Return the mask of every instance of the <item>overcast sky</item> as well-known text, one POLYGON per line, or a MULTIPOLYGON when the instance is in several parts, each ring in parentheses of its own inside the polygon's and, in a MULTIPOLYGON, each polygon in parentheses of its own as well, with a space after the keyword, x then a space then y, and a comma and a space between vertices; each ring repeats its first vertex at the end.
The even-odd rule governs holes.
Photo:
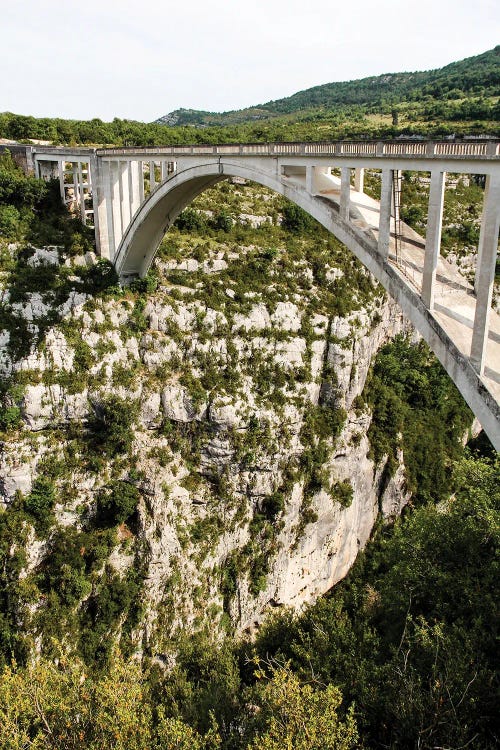
POLYGON ((12 0, 2 0, 0 8, 1 46, 0 111, 80 119, 121 117, 149 121, 180 107, 221 111, 236 109, 286 96, 311 86, 390 72, 432 69, 486 51, 500 43, 500 2, 496 0, 422 0, 404 3, 400 0, 226 0, 83 0, 12 0))

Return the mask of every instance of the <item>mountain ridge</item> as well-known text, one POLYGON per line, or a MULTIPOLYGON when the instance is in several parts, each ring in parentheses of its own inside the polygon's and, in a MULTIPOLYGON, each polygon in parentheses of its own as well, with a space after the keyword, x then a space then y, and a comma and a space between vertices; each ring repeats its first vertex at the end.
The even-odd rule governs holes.
POLYGON ((268 120, 284 115, 329 109, 334 111, 352 107, 373 108, 386 108, 408 101, 420 102, 435 99, 460 99, 474 96, 500 96, 500 44, 481 54, 450 63, 441 68, 424 71, 389 73, 341 82, 325 83, 299 91, 289 96, 246 108, 219 113, 187 108, 180 108, 158 118, 155 123, 170 126, 189 125, 200 127, 245 123, 257 120, 268 120))

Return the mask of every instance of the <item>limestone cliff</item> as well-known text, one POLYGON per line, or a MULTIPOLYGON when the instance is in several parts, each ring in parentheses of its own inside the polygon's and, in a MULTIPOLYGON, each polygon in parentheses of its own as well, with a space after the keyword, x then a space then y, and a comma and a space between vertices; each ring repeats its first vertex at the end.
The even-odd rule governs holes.
MULTIPOLYGON (((129 290, 108 289, 97 296, 82 281, 73 262, 51 251, 29 252, 22 270, 59 263, 67 289, 62 297, 46 290, 26 291, 13 301, 7 283, 1 305, 12 326, 2 334, 1 367, 13 384, 5 397, 7 408, 19 410, 20 425, 6 435, 0 450, 0 499, 5 509, 25 497, 34 508, 40 477, 49 478, 54 491, 53 516, 30 532, 22 576, 40 581, 60 528, 88 535, 114 524, 102 514, 113 505, 115 534, 99 564, 88 563, 70 609, 83 611, 100 598, 104 578, 114 583, 140 571, 135 597, 140 603, 128 627, 135 646, 160 655, 174 632, 212 622, 213 626, 252 630, 270 608, 283 605, 299 608, 323 593, 344 576, 369 537, 378 514, 397 515, 407 500, 402 465, 390 481, 369 457, 367 431, 371 416, 359 401, 372 359, 382 344, 406 327, 397 308, 333 238, 315 237, 299 242, 294 236, 260 240, 256 227, 242 228, 239 241, 192 238, 178 232, 165 242, 154 276, 129 290), (23 321, 35 344, 21 354, 14 346, 14 321, 23 321), (127 494, 137 498, 136 508, 120 515, 127 494)), ((48 591, 42 587, 22 612, 25 628, 42 629, 48 591)), ((111 622, 116 634, 126 626, 125 611, 111 622)), ((239 215, 254 216, 255 205, 239 215)))

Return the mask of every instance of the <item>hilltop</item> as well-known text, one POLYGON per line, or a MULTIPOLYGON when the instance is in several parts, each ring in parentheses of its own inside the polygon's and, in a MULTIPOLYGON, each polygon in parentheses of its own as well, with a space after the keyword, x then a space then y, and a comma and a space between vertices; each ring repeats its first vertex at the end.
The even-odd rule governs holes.
POLYGON ((479 98, 484 101, 491 98, 496 99, 497 107, 500 88, 500 44, 493 49, 435 70, 415 72, 389 73, 346 82, 334 82, 316 86, 283 98, 243 109, 220 113, 181 108, 158 118, 155 123, 171 126, 189 125, 198 127, 223 126, 270 119, 284 115, 303 115, 307 113, 337 113, 351 107, 359 107, 377 112, 383 112, 403 103, 411 103, 414 109, 419 109, 423 105, 438 101, 456 104, 479 98))

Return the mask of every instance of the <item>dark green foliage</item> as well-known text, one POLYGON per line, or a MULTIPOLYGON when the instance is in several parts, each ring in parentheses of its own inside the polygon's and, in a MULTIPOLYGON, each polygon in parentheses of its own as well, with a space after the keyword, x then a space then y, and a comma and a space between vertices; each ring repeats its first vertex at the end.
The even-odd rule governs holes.
POLYGON ((150 270, 143 278, 134 279, 130 285, 130 289, 141 294, 150 294, 154 293, 157 289, 159 284, 159 278, 157 274, 154 270, 150 270))
POLYGON ((13 205, 19 208, 25 207, 31 209, 40 202, 46 194, 47 188, 46 183, 42 180, 27 176, 23 172, 14 162, 9 152, 6 151, 0 155, 0 204, 6 204, 13 205))
POLYGON ((114 266, 108 260, 100 258, 96 264, 89 267, 87 271, 82 273, 82 278, 84 286, 84 290, 90 293, 95 294, 103 291, 115 286, 118 282, 118 278, 114 266))
POLYGON ((130 450, 134 436, 133 424, 137 413, 137 405, 126 401, 116 396, 108 396, 97 403, 93 404, 94 414, 93 420, 89 422, 89 426, 91 442, 95 450, 100 451, 107 456, 113 456, 130 450))
POLYGON ((19 576, 26 563, 26 554, 25 545, 27 541, 29 530, 26 517, 21 509, 22 502, 19 497, 10 508, 4 512, 0 511, 0 665, 5 665, 15 658, 20 664, 25 663, 29 656, 31 643, 26 627, 24 612, 26 604, 30 601, 30 595, 23 586, 19 576))
POLYGON ((351 482, 348 480, 341 481, 335 482, 331 488, 331 494, 334 500, 339 503, 344 507, 350 507, 353 497, 353 488, 351 482))
POLYGON ((366 387, 365 397, 373 412, 373 417, 368 434, 371 446, 371 455, 377 463, 387 454, 389 474, 395 468, 397 449, 402 447, 409 488, 417 500, 427 500, 432 497, 441 499, 447 497, 450 490, 451 462, 460 455, 462 437, 472 421, 472 415, 455 387, 423 341, 413 346, 406 337, 399 336, 391 343, 382 348, 376 358, 371 376, 366 387))
POLYGON ((266 517, 271 521, 275 520, 277 516, 283 512, 285 508, 285 498, 282 492, 277 491, 265 497, 262 504, 262 511, 266 517))
POLYGON ((19 425, 21 420, 21 416, 20 407, 13 405, 0 408, 0 431, 6 431, 17 428, 19 425))
POLYGON ((213 218, 212 223, 214 229, 223 231, 224 232, 230 232, 233 226, 233 220, 229 214, 225 211, 221 210, 216 213, 213 218))
POLYGON ((294 203, 286 202, 283 208, 283 213, 282 226, 287 230, 294 233, 300 233, 305 232, 311 229, 315 226, 315 222, 310 215, 294 203))
POLYGON ((140 496, 139 489, 129 482, 123 481, 115 481, 112 485, 107 487, 100 491, 97 500, 97 520, 100 525, 111 526, 127 522, 135 512, 140 496))
POLYGON ((55 502, 55 488, 54 484, 50 479, 40 476, 35 481, 32 489, 29 495, 25 498, 24 503, 25 510, 29 514, 36 520, 39 530, 46 530, 52 520, 52 513, 55 502))
POLYGON ((116 635, 116 628, 121 624, 122 632, 122 647, 127 654, 128 644, 125 638, 138 623, 142 608, 140 594, 142 587, 142 581, 143 571, 138 567, 131 567, 122 578, 111 569, 107 569, 98 590, 89 597, 82 609, 80 627, 80 651, 87 662, 105 666, 113 651, 113 640, 112 635, 116 635))
POLYGON ((176 220, 175 224, 180 231, 198 232, 203 231, 208 226, 205 217, 198 211, 192 208, 186 208, 181 213, 176 220))
POLYGON ((345 583, 299 618, 283 617, 265 627, 257 642, 257 651, 261 656, 291 659, 294 670, 304 677, 313 673, 318 681, 339 685, 347 701, 354 701, 364 740, 362 747, 423 748, 471 746, 483 750, 496 748, 498 739, 497 705, 499 696, 497 639, 498 566, 500 495, 500 465, 478 460, 464 460, 455 470, 456 496, 446 507, 425 506, 378 538, 368 554, 358 561, 345 583))

